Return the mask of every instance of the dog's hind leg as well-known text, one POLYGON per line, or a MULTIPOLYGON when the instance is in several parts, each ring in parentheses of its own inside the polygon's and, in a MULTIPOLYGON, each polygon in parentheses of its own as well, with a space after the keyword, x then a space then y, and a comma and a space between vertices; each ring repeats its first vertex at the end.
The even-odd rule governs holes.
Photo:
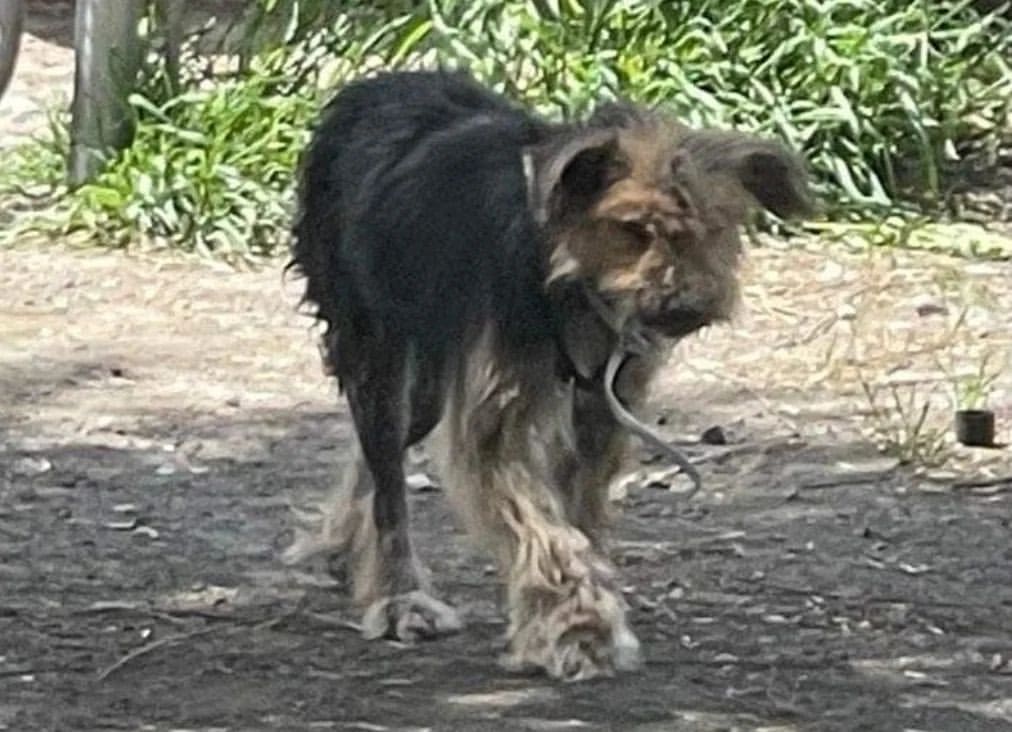
POLYGON ((355 598, 366 607, 363 619, 363 633, 367 638, 393 637, 408 641, 456 631, 461 625, 458 615, 451 607, 433 597, 427 574, 415 554, 410 535, 404 464, 404 455, 412 430, 411 406, 412 366, 408 355, 386 354, 391 358, 371 358, 362 376, 347 384, 348 399, 358 436, 362 456, 360 469, 369 474, 369 480, 361 480, 351 499, 364 504, 353 545, 355 598))
POLYGON ((370 355, 357 361, 354 375, 343 378, 357 437, 355 452, 342 486, 324 508, 323 531, 317 536, 302 536, 285 554, 284 559, 291 564, 322 551, 343 556, 351 573, 355 602, 364 607, 363 634, 368 638, 391 637, 406 641, 456 631, 462 625, 454 609, 433 597, 428 577, 411 543, 403 458, 408 443, 419 440, 439 415, 412 415, 419 405, 411 405, 411 367, 407 356, 397 352, 370 355))

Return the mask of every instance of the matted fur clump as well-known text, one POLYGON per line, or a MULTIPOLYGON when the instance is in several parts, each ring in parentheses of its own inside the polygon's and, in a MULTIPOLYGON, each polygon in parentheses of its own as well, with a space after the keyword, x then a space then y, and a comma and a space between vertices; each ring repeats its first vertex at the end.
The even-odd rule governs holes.
POLYGON ((403 462, 406 449, 432 434, 440 472, 465 523, 496 554, 510 610, 506 666, 542 669, 554 677, 576 680, 636 667, 641 655, 603 545, 608 483, 620 466, 628 438, 619 411, 639 406, 650 379, 673 341, 730 316, 738 299, 739 228, 750 205, 758 204, 784 217, 808 210, 807 180, 798 158, 776 143, 733 132, 691 130, 656 112, 613 103, 601 107, 583 124, 556 124, 539 119, 457 73, 386 73, 345 86, 327 107, 304 161, 293 264, 306 280, 306 297, 326 326, 324 342, 327 364, 347 395, 359 442, 355 465, 327 508, 320 533, 301 537, 285 556, 293 562, 323 550, 348 557, 366 636, 412 639, 460 629, 454 609, 436 599, 411 545, 403 462), (608 363, 615 383, 604 379, 608 363))

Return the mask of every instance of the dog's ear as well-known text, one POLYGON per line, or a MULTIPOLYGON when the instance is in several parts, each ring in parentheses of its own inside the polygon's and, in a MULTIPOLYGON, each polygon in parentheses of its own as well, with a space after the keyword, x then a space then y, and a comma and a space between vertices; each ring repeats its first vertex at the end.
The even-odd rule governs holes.
POLYGON ((589 130, 559 146, 548 149, 528 149, 524 155, 524 166, 528 189, 530 208, 538 224, 545 224, 550 218, 568 213, 582 213, 607 186, 615 180, 619 165, 619 148, 616 131, 607 128, 589 130))
POLYGON ((720 173, 731 175, 763 207, 781 217, 810 215, 813 208, 807 173, 802 159, 780 143, 738 132, 707 130, 696 130, 688 133, 681 142, 680 147, 689 153, 697 166, 703 173, 720 173))

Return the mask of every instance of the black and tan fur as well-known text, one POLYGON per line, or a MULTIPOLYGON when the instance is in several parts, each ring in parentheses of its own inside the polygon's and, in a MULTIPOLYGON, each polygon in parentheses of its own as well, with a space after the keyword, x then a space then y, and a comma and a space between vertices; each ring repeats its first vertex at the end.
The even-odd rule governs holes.
POLYGON ((349 559, 366 635, 409 639, 459 629, 456 612, 436 598, 411 545, 403 463, 405 449, 430 435, 449 494, 469 528, 497 557, 509 607, 507 666, 541 668, 556 678, 581 679, 637 666, 640 654, 603 543, 608 483, 620 466, 627 440, 605 401, 603 367, 629 330, 652 344, 629 359, 616 379, 618 396, 635 408, 672 341, 732 315, 738 296, 739 228, 749 206, 757 203, 783 216, 803 212, 808 204, 805 176, 797 158, 775 143, 732 132, 693 131, 653 111, 609 103, 581 124, 550 124, 522 110, 457 73, 386 73, 345 87, 327 107, 304 162, 293 264, 306 279, 306 296, 327 328, 324 341, 327 362, 347 396, 360 445, 356 465, 326 511, 328 521, 319 535, 299 540, 286 555, 293 562, 321 550, 340 551, 349 559))

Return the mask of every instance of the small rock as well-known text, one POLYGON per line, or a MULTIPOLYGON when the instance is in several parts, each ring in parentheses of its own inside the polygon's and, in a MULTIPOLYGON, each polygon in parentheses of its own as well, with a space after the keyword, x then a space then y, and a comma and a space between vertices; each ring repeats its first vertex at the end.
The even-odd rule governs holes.
POLYGON ((120 521, 109 521, 104 524, 105 528, 120 531, 127 531, 134 530, 137 526, 137 518, 129 518, 131 519, 120 521))
POLYGON ((927 317, 937 315, 944 315, 948 313, 948 309, 945 303, 929 295, 923 295, 914 299, 912 304, 916 313, 920 317, 927 317))
POLYGON ((705 430, 702 434, 700 439, 703 444, 714 445, 728 445, 728 437, 722 426, 716 425, 705 430))
POLYGON ((857 311, 855 307, 849 303, 841 305, 837 308, 836 315, 839 320, 846 321, 852 321, 856 319, 857 315, 857 311))
POLYGON ((15 475, 29 477, 44 474, 52 469, 52 465, 50 461, 44 457, 33 457, 29 456, 15 460, 12 466, 12 470, 15 475))
POLYGON ((157 539, 159 535, 158 531, 151 527, 142 525, 134 528, 132 533, 135 535, 142 536, 152 539, 157 539))

